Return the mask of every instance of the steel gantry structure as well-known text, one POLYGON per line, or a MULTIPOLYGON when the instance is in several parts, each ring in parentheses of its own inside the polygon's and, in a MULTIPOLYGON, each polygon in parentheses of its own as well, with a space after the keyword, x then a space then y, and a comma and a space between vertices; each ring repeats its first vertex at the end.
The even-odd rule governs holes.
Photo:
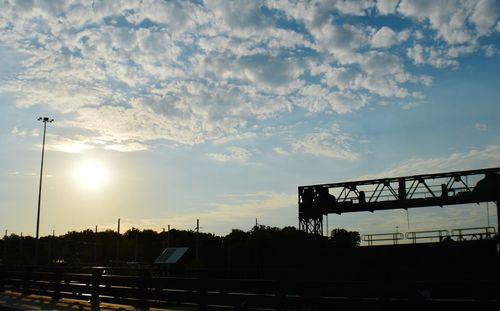
POLYGON ((438 206, 487 202, 497 202, 497 226, 500 226, 500 167, 482 169, 431 174, 416 175, 401 177, 375 179, 303 186, 298 187, 299 226, 300 230, 310 233, 317 234, 323 234, 323 216, 332 213, 338 214, 354 212, 386 210, 393 209, 403 209, 432 206, 438 206))

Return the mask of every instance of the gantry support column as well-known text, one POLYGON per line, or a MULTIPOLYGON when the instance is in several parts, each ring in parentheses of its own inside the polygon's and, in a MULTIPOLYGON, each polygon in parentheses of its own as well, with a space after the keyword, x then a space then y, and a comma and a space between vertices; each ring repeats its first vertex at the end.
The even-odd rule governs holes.
POLYGON ((500 201, 498 201, 496 202, 497 208, 497 234, 500 238, 500 201))

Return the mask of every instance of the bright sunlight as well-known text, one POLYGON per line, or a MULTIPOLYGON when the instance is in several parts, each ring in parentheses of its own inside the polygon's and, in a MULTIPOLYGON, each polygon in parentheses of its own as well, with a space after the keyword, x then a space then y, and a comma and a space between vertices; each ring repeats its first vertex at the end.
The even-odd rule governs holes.
POLYGON ((101 162, 93 160, 89 160, 82 163, 76 168, 74 172, 74 176, 82 187, 89 188, 95 189, 99 188, 108 180, 109 176, 108 170, 106 168, 101 162))

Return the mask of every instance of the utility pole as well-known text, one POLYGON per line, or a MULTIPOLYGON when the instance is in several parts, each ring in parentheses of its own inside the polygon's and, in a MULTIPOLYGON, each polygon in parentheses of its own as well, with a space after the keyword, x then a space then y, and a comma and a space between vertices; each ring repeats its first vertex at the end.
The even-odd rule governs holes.
POLYGON ((94 250, 94 264, 97 264, 97 244, 98 228, 96 224, 95 229, 95 233, 94 250))
POLYGON ((7 256, 7 238, 8 230, 6 229, 5 231, 3 247, 4 248, 3 251, 3 258, 4 262, 6 262, 7 256))
MULTIPOLYGON (((170 243, 171 239, 170 234, 170 223, 167 228, 168 228, 167 235, 167 248, 170 248, 170 243)), ((170 277, 170 272, 171 264, 167 264, 167 276, 170 277)))
POLYGON ((40 117, 36 120, 44 122, 43 139, 42 148, 41 163, 40 172, 39 187, 38 202, 37 213, 36 232, 35 249, 34 264, 38 266, 39 239, 39 234, 40 212, 41 205, 42 185, 43 174, 44 156, 45 143, 46 133, 46 128, 47 122, 51 123, 55 120, 48 117, 40 117))
POLYGON ((139 243, 138 239, 139 235, 139 230, 136 234, 135 239, 135 262, 138 262, 138 251, 139 243))
POLYGON ((199 259, 199 219, 197 219, 196 234, 196 238, 195 253, 196 260, 198 263, 199 259))
POLYGON ((53 229, 52 236, 49 236, 49 263, 52 263, 54 260, 57 248, 56 247, 55 233, 55 229, 53 229))
POLYGON ((117 244, 116 257, 116 261, 119 261, 120 253, 120 218, 118 218, 117 236, 117 244))
POLYGON ((165 228, 162 228, 162 235, 161 233, 162 241, 162 250, 166 249, 165 248, 165 228))
POLYGON ((23 238, 24 240, 23 236, 23 232, 21 232, 20 239, 20 251, 22 257, 23 255, 23 238))
POLYGON ((171 242, 170 237, 170 225, 168 225, 168 229, 167 242, 167 248, 170 248, 170 240, 171 242))
POLYGON ((47 260, 50 265, 52 261, 52 238, 53 237, 49 236, 47 238, 48 243, 48 247, 47 260))

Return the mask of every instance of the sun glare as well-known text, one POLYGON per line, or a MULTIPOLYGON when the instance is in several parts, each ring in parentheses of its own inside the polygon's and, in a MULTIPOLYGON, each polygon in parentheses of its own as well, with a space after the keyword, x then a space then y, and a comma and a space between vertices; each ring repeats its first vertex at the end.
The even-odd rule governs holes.
POLYGON ((84 162, 79 166, 75 169, 74 176, 82 187, 95 189, 99 188, 108 180, 109 176, 108 172, 106 168, 102 163, 98 161, 93 160, 84 162))

